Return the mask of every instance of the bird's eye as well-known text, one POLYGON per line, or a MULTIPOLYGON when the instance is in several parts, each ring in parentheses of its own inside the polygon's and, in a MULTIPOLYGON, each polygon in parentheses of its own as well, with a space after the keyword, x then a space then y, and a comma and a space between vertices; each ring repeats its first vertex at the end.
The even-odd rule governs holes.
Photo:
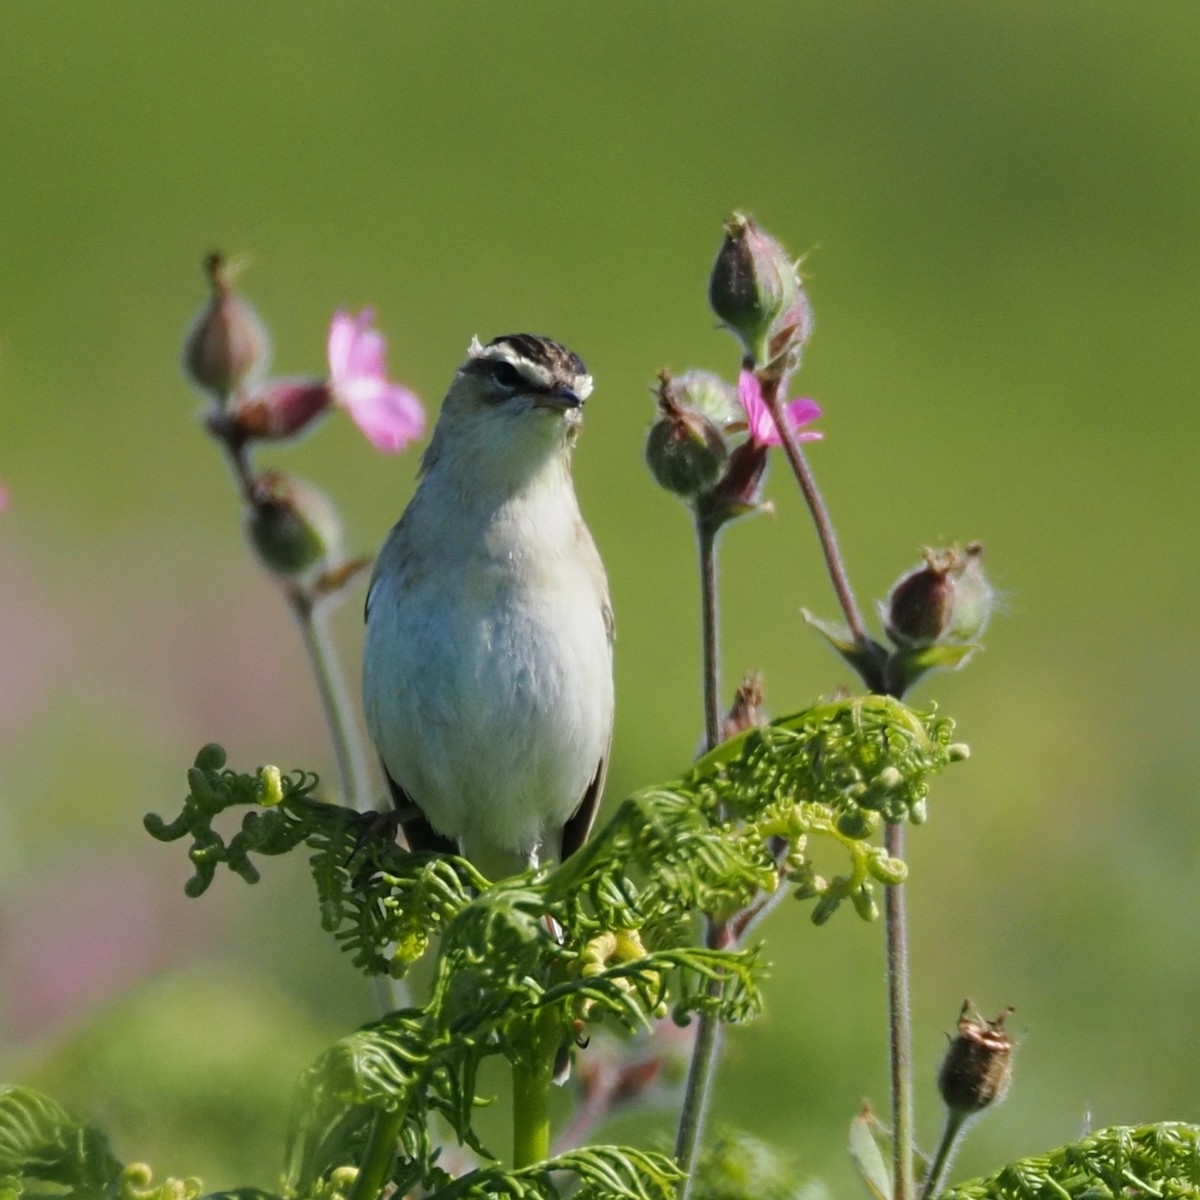
POLYGON ((519 370, 510 363, 505 361, 495 361, 492 371, 493 377, 501 386, 515 391, 529 386, 528 382, 519 370))

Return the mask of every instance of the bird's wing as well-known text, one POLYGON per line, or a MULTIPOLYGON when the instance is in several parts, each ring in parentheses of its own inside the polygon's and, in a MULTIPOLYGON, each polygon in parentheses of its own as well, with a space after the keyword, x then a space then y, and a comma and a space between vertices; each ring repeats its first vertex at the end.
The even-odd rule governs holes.
POLYGON ((429 822, 421 808, 412 798, 392 777, 384 765, 383 770, 409 849, 414 852, 434 851, 455 855, 460 852, 456 842, 438 833, 429 822))
MULTIPOLYGON (((610 723, 608 743, 597 767, 591 782, 585 791, 578 808, 564 824, 560 844, 560 860, 565 860, 585 843, 596 818, 602 795, 611 748, 612 728, 610 723)), ((605 588, 602 611, 610 648, 615 640, 615 622, 610 602, 605 588)))

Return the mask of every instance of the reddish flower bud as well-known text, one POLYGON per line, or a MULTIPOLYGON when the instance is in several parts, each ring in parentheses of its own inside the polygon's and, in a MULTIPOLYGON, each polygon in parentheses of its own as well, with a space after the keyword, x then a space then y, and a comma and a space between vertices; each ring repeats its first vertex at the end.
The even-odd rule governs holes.
POLYGON ((268 472, 255 481, 251 489, 246 520, 247 533, 260 559, 267 568, 276 574, 291 577, 317 571, 338 555, 340 548, 340 522, 332 502, 320 491, 308 484, 279 472, 268 472))
POLYGON ((310 379, 281 379, 268 381, 247 395, 240 396, 228 413, 233 427, 241 439, 283 440, 301 433, 332 404, 332 394, 326 382, 310 379))
POLYGON ((741 338, 746 352, 756 366, 764 366, 779 354, 772 349, 773 336, 780 331, 780 322, 795 304, 800 285, 795 265, 782 245, 763 231, 747 216, 735 212, 725 225, 725 239, 713 267, 709 287, 710 305, 720 320, 741 338))
POLYGON ((768 461, 768 448, 748 439, 736 447, 730 454, 725 471, 712 490, 704 496, 704 506, 707 518, 719 525, 764 507, 761 503, 762 485, 768 461))
POLYGON ((970 1116, 1003 1099, 1011 1085, 1013 1042, 1002 1026, 1012 1009, 1006 1007, 993 1022, 969 1013, 971 1002, 965 1001, 958 1022, 958 1036, 952 1040, 941 1065, 938 1078, 938 1087, 943 1100, 951 1112, 960 1116, 970 1116))
POLYGON ((185 341, 183 359, 184 370, 195 383, 222 403, 242 384, 265 371, 270 355, 270 342, 265 327, 252 306, 232 290, 233 272, 215 252, 206 258, 205 267, 212 290, 212 297, 194 323, 185 341))
POLYGON ((905 574, 893 587, 880 611, 888 635, 896 645, 908 648, 929 646, 940 643, 965 644, 973 642, 982 635, 994 606, 995 594, 982 569, 983 546, 976 542, 967 546, 925 551, 925 565, 905 574))

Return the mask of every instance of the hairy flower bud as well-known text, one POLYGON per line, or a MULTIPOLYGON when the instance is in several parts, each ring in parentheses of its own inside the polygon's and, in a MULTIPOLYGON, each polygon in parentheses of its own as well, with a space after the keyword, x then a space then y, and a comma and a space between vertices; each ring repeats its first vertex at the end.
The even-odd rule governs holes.
POLYGON ((1013 1042, 1002 1026, 1012 1009, 1006 1007, 993 1022, 969 1013, 971 1004, 965 1000, 958 1021, 958 1036, 951 1041, 939 1071, 938 1087, 944 1102, 952 1113, 962 1116, 970 1116, 1003 1099, 1011 1084, 1013 1042))
POLYGON ((675 380, 665 371, 661 373, 658 392, 659 418, 648 434, 645 454, 648 466, 661 487, 687 499, 696 497, 714 485, 728 456, 728 449, 719 428, 692 399, 703 390, 703 403, 711 403, 708 394, 714 388, 707 381, 699 382, 703 373, 695 372, 675 380), (688 379, 696 380, 696 387, 689 389, 688 379))
POLYGON ((975 541, 967 546, 925 551, 925 565, 907 573, 894 585, 880 611, 888 635, 896 645, 908 648, 929 646, 940 643, 965 644, 973 642, 981 636, 989 620, 994 603, 994 592, 984 573, 982 565, 983 546, 975 541))
POLYGON ((185 341, 183 359, 184 372, 201 388, 211 393, 222 404, 242 384, 265 371, 270 355, 270 343, 266 329, 253 307, 232 289, 234 272, 215 252, 207 257, 204 264, 212 290, 212 297, 195 321, 185 341))
POLYGON ((320 568, 338 555, 340 547, 340 522, 332 502, 322 493, 310 485, 279 472, 267 472, 252 484, 246 521, 247 533, 260 559, 270 571, 292 578, 320 568))
POLYGON ((782 245, 759 228, 753 220, 740 213, 734 213, 725 225, 725 238, 713 267, 709 287, 710 305, 720 320, 741 338, 748 356, 758 366, 764 366, 779 353, 772 353, 772 336, 780 330, 780 321, 793 307, 799 291, 799 280, 795 265, 782 245))

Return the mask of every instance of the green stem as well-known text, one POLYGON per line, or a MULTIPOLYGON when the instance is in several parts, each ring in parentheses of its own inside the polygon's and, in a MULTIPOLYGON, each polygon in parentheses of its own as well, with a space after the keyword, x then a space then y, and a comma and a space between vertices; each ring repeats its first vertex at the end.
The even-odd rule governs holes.
MULTIPOLYGON (((675 1155, 683 1175, 679 1189, 679 1200, 688 1200, 692 1186, 696 1156, 706 1121, 722 1039, 722 1023, 713 1013, 704 1012, 699 1017, 676 1139, 675 1155)), ((720 658, 716 542, 719 527, 697 513, 696 528, 698 542, 702 608, 703 684, 706 750, 712 750, 720 741, 720 658)), ((707 940, 709 947, 728 948, 734 939, 727 926, 709 917, 707 940)), ((724 987, 719 980, 709 984, 709 994, 719 1000, 724 987)))
POLYGON ((288 588, 288 599, 298 622, 318 690, 326 722, 334 750, 341 792, 359 813, 372 809, 366 784, 365 762, 361 744, 353 719, 348 692, 338 659, 330 644, 325 616, 326 607, 300 588, 288 588))
MULTIPOLYGON (((893 1126, 893 1200, 911 1200, 914 1194, 913 1168, 914 1126, 911 1045, 911 1015, 909 985, 909 968, 905 889, 902 883, 885 888, 885 934, 888 999, 891 1099, 893 1126)), ((903 859, 906 828, 900 824, 887 824, 885 831, 885 847, 890 856, 903 859)))
POLYGON ((703 687, 706 751, 714 748, 720 742, 721 706, 720 656, 716 545, 718 530, 710 520, 697 516, 697 530, 701 591, 703 662, 703 687))
POLYGON ((554 1064, 561 1030, 552 1007, 535 1012, 529 1019, 525 1050, 513 1064, 513 1168, 526 1167, 545 1160, 550 1156, 550 1132, 549 1101, 554 1071, 554 1064))
POLYGON ((923 1182, 920 1194, 920 1200, 934 1200, 943 1187, 945 1177, 965 1135, 970 1115, 962 1112, 948 1111, 944 1130, 934 1159, 923 1182))
POLYGON ((376 1113, 367 1146, 348 1200, 373 1200, 380 1195, 388 1180, 396 1153, 398 1140, 406 1116, 407 1106, 402 1104, 394 1111, 380 1111, 376 1113))

